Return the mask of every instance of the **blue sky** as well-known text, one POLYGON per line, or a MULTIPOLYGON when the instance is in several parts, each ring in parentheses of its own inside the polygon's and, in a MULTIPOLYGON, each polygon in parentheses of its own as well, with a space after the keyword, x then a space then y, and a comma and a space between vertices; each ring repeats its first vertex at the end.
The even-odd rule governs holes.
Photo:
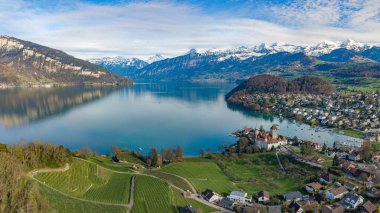
POLYGON ((203 50, 213 48, 222 49, 240 46, 251 46, 261 43, 283 42, 306 45, 318 43, 325 40, 337 40, 352 39, 369 43, 380 43, 380 0, 226 0, 210 0, 206 1, 196 0, 154 0, 150 1, 128 0, 59 0, 55 1, 45 0, 0 0, 0 33, 63 50, 75 56, 85 59, 120 55, 128 57, 134 56, 144 58, 157 53, 162 54, 169 57, 185 53, 191 48, 203 50))

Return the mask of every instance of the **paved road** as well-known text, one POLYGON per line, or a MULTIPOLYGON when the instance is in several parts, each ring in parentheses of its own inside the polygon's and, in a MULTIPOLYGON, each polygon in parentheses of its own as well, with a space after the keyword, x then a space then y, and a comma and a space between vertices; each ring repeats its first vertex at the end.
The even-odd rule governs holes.
POLYGON ((128 209, 127 211, 128 213, 132 210, 134 203, 134 197, 135 181, 135 177, 137 176, 133 176, 132 179, 130 189, 130 200, 128 205, 128 209))

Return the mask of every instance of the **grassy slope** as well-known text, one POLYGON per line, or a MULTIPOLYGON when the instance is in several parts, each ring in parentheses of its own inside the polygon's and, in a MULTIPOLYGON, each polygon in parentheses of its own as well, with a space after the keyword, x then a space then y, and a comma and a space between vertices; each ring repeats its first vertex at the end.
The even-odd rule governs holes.
POLYGON ((165 173, 158 171, 151 170, 147 170, 146 173, 153 176, 163 179, 164 179, 170 183, 184 190, 191 190, 191 186, 184 180, 179 177, 176 176, 171 174, 165 173))
POLYGON ((58 190, 67 194, 81 198, 98 201, 114 203, 128 203, 129 199, 130 181, 132 175, 114 173, 96 165, 76 159, 74 159, 70 169, 68 171, 61 173, 43 173, 36 175, 36 178, 50 186, 58 190))
POLYGON ((305 183, 305 177, 299 174, 305 171, 309 175, 315 174, 317 170, 308 167, 303 164, 293 161, 286 156, 281 155, 281 159, 286 159, 286 163, 290 170, 286 175, 280 168, 275 153, 259 153, 255 154, 247 154, 243 155, 238 159, 230 160, 226 159, 220 160, 210 160, 195 158, 187 159, 183 162, 170 165, 163 168, 163 171, 179 175, 185 177, 192 182, 199 192, 209 188, 221 194, 228 194, 233 190, 242 190, 252 194, 262 190, 267 190, 273 195, 282 193, 293 190, 297 190, 303 187, 305 183))
POLYGON ((177 163, 169 165, 163 168, 162 171, 171 173, 179 175, 186 178, 193 183, 197 190, 201 192, 208 188, 222 194, 229 194, 233 190, 237 189, 232 183, 229 179, 218 166, 215 162, 210 162, 204 161, 194 162, 184 161, 186 162, 177 163))

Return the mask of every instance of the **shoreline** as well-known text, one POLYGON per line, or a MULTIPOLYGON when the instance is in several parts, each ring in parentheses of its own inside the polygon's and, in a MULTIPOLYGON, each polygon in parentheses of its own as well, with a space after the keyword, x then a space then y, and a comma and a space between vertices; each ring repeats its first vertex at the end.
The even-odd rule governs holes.
POLYGON ((328 131, 334 132, 334 133, 338 134, 343 135, 357 139, 363 140, 364 141, 365 140, 364 133, 363 133, 360 131, 351 129, 337 128, 329 127, 325 125, 320 125, 312 124, 302 121, 298 121, 294 119, 294 118, 276 114, 269 112, 267 112, 252 110, 248 107, 244 107, 243 105, 233 103, 226 100, 227 106, 240 110, 238 109, 254 113, 260 113, 278 117, 279 118, 284 118, 290 120, 292 120, 301 124, 308 125, 312 128, 318 129, 316 128, 322 128, 328 131), (362 137, 357 136, 359 135, 352 134, 348 134, 347 131, 350 131, 357 132, 357 134, 362 134, 362 137))
POLYGON ((0 90, 12 89, 19 88, 60 88, 67 87, 86 86, 132 86, 136 83, 132 82, 123 84, 115 83, 62 83, 42 84, 0 84, 0 90))

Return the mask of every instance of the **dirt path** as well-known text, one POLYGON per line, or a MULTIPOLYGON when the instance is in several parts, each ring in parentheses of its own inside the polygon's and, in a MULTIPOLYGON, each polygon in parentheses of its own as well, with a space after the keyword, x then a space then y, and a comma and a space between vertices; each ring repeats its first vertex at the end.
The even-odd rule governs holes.
POLYGON ((286 174, 286 171, 282 164, 280 159, 278 155, 278 150, 276 150, 276 157, 280 166, 284 173, 285 172, 286 174))
POLYGON ((38 169, 31 171, 27 174, 30 177, 34 177, 36 175, 40 173, 57 172, 64 172, 70 169, 70 166, 67 162, 64 167, 58 168, 48 168, 38 169))

